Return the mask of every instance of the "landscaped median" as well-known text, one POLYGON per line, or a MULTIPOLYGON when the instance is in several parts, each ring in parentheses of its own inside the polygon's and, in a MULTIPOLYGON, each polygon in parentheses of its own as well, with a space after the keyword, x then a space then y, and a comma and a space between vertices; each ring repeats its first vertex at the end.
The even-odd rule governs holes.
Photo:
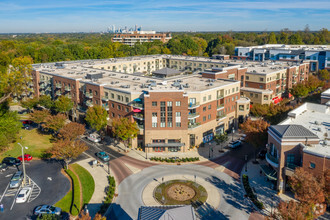
POLYGON ((242 180, 244 188, 246 192, 247 197, 249 197, 256 207, 260 209, 264 209, 264 207, 263 203, 258 200, 251 187, 250 188, 249 180, 248 176, 244 174, 243 176, 242 174, 242 180))
POLYGON ((64 171, 70 176, 71 182, 71 190, 67 193, 68 194, 55 204, 56 207, 60 207, 64 211, 70 213, 74 216, 78 215, 82 207, 89 202, 94 192, 95 185, 93 177, 89 173, 86 169, 77 164, 69 165, 69 169, 64 171))

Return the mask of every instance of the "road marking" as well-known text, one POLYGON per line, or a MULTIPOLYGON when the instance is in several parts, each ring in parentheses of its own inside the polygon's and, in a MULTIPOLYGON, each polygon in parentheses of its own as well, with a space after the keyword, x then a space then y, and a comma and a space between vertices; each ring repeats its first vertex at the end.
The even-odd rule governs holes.
POLYGON ((10 184, 9 182, 5 190, 0 199, 0 203, 1 202, 10 184))
POLYGON ((19 189, 18 189, 14 199, 11 207, 10 209, 11 211, 16 201, 17 196, 21 188, 21 187, 20 185, 19 189))
POLYGON ((13 175, 11 174, 9 174, 5 176, 7 178, 13 175))
MULTIPOLYGON (((88 141, 81 138, 80 140, 81 140, 86 143, 89 144, 90 144, 97 149, 101 151, 106 151, 102 149, 95 145, 95 143, 92 143, 88 141)), ((108 152, 105 152, 115 158, 119 158, 115 156, 108 152)))
POLYGON ((29 185, 32 189, 32 191, 28 199, 28 203, 32 202, 34 200, 39 196, 41 192, 41 188, 29 177, 27 176, 31 182, 31 184, 29 185), (32 188, 31 186, 32 184, 32 188))

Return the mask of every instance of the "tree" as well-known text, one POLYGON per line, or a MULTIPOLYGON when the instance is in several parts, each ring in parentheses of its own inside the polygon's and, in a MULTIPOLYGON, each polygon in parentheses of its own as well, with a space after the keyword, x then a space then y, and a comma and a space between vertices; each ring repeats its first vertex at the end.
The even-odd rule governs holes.
POLYGON ((56 111, 58 112, 67 114, 73 107, 73 103, 71 99, 65 96, 60 96, 55 102, 54 106, 55 110, 56 111))
POLYGON ((271 32, 269 36, 268 44, 277 44, 276 36, 274 32, 271 32))
POLYGON ((228 140, 228 136, 227 133, 222 133, 224 134, 218 135, 215 136, 215 140, 218 146, 219 144, 221 148, 221 151, 223 151, 223 148, 222 143, 226 142, 228 140))
POLYGON ((28 85, 31 81, 31 77, 32 65, 31 67, 32 59, 29 57, 18 57, 20 58, 15 58, 12 62, 10 67, 9 67, 8 71, 0 72, 0 104, 8 99, 14 94, 20 95, 24 92, 27 92, 31 90, 28 85))
POLYGON ((294 33, 296 34, 292 34, 289 38, 289 44, 300 45, 298 44, 303 44, 302 39, 299 33, 294 33))
POLYGON ((265 121, 261 119, 260 119, 253 121, 251 119, 247 119, 245 122, 240 125, 241 129, 243 130, 246 135, 245 141, 253 146, 255 150, 255 162, 256 160, 256 152, 258 148, 263 147, 266 145, 268 137, 267 130, 269 126, 269 124, 265 121))
MULTIPOLYGON (((87 214, 85 211, 81 211, 81 213, 79 215, 77 220, 91 220, 91 218, 88 212, 87 214)), ((106 220, 106 217, 102 217, 102 215, 98 213, 94 216, 93 220, 106 220)))
POLYGON ((8 144, 16 140, 18 133, 20 130, 22 125, 20 121, 16 112, 11 112, 9 111, 3 114, 1 112, 0 117, 0 151, 4 149, 8 144))
POLYGON ((308 89, 309 87, 309 93, 310 91, 314 91, 319 87, 323 87, 324 83, 324 82, 320 80, 315 76, 311 75, 308 77, 307 84, 308 89))
POLYGON ((107 112, 103 107, 99 105, 95 105, 95 106, 88 108, 87 112, 86 113, 86 117, 85 119, 86 121, 92 129, 99 131, 103 130, 106 127, 107 123, 108 114, 107 112))
POLYGON ((38 104, 41 106, 46 107, 44 108, 51 109, 54 105, 54 103, 50 96, 46 95, 42 95, 44 96, 40 96, 38 104))
POLYGON ((297 84, 293 86, 290 90, 290 92, 293 96, 298 98, 303 97, 307 95, 308 95, 309 91, 309 89, 305 84, 301 83, 297 83, 297 84))
POLYGON ((82 142, 78 140, 76 141, 71 141, 68 139, 60 139, 55 143, 54 143, 52 148, 49 151, 52 155, 58 159, 62 159, 64 160, 66 169, 68 168, 68 166, 72 159, 74 159, 80 155, 82 153, 88 149, 88 148, 85 143, 82 142))
POLYGON ((329 80, 330 78, 330 72, 328 70, 324 69, 323 70, 319 70, 318 75, 318 77, 322 80, 329 80))
POLYGON ((77 137, 85 133, 85 129, 84 125, 74 122, 73 122, 66 124, 59 132, 59 137, 63 139, 67 139, 71 141, 75 140, 77 137))
POLYGON ((127 147, 128 141, 131 139, 136 138, 139 131, 139 130, 135 121, 133 122, 131 122, 128 118, 124 117, 120 118, 117 118, 113 119, 112 124, 112 131, 115 136, 123 141, 125 145, 125 147, 127 147))
POLYGON ((277 209, 277 215, 271 216, 275 219, 295 220, 312 220, 311 216, 308 213, 308 207, 305 205, 299 202, 293 201, 295 200, 291 200, 288 202, 281 201, 278 206, 277 209))
POLYGON ((37 97, 34 98, 25 100, 26 101, 21 101, 21 106, 28 109, 28 111, 29 111, 37 106, 38 102, 39 101, 37 97))
POLYGON ((30 114, 30 120, 38 124, 38 128, 42 122, 43 124, 50 115, 50 112, 48 110, 44 110, 38 111, 40 110, 36 110, 30 114))
POLYGON ((60 129, 64 127, 66 119, 66 116, 62 114, 58 114, 56 115, 52 115, 48 116, 45 120, 44 128, 52 130, 55 132, 55 136, 57 134, 60 129))

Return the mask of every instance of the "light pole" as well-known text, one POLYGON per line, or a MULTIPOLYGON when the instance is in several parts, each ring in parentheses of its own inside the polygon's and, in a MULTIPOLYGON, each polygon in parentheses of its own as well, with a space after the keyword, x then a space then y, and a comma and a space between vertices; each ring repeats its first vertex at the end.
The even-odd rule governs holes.
MULTIPOLYGON (((26 177, 25 164, 24 151, 24 147, 19 143, 17 143, 21 146, 22 150, 22 154, 23 168, 23 184, 21 185, 25 186, 26 182, 26 177)), ((25 149, 28 149, 26 146, 25 149)))
POLYGON ((147 160, 148 158, 148 150, 146 146, 145 145, 146 158, 147 160))
POLYGON ((209 159, 210 157, 211 147, 211 143, 209 143, 209 159))
POLYGON ((233 125, 232 130, 232 140, 233 142, 233 137, 235 130, 233 125))

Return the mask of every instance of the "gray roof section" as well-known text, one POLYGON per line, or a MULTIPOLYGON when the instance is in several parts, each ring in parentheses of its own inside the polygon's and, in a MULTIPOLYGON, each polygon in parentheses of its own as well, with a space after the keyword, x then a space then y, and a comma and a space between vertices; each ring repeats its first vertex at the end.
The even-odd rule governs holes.
POLYGON ((165 68, 157 70, 151 73, 154 73, 152 74, 164 75, 168 76, 175 75, 182 73, 183 72, 174 69, 168 68, 165 68))
POLYGON ((192 206, 191 205, 187 205, 185 206, 168 206, 150 207, 142 206, 139 210, 138 220, 169 220, 167 219, 176 220, 183 220, 181 219, 188 220, 196 220, 196 218, 194 210, 192 206))
POLYGON ((317 138, 318 140, 318 136, 303 126, 301 125, 289 124, 291 125, 271 125, 269 129, 276 133, 279 137, 288 139, 293 138, 317 138))

